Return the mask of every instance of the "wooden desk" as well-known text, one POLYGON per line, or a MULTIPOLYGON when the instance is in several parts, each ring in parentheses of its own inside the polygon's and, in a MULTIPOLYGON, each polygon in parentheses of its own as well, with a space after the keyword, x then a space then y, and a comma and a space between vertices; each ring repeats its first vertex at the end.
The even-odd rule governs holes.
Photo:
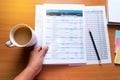
MULTIPOLYGON (((11 28, 15 25, 19 23, 24 23, 29 25, 33 28, 34 28, 35 20, 35 5, 37 4, 41 4, 46 2, 49 3, 70 3, 74 4, 75 3, 79 4, 92 5, 104 5, 106 4, 106 0, 44 0, 46 1, 40 0, 1 0, 0 3, 0 80, 11 80, 20 72, 21 72, 26 65, 29 57, 29 51, 32 49, 26 49, 20 48, 14 47, 16 48, 7 48, 5 45, 5 43, 8 39, 9 41, 9 32, 11 28)), ((37 80, 120 80, 120 66, 116 66, 113 62, 111 64, 105 64, 101 66, 97 65, 88 65, 72 67, 66 66, 43 66, 43 68, 41 72, 37 78, 37 80)), ((116 29, 120 29, 120 26, 109 26, 108 28, 109 33, 110 45, 112 60, 113 61, 114 59, 114 33, 116 29)))

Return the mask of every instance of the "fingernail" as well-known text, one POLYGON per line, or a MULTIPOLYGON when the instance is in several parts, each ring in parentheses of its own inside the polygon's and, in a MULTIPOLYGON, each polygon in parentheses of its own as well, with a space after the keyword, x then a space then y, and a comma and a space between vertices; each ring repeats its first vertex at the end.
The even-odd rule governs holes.
POLYGON ((42 50, 42 47, 40 47, 38 51, 42 50))

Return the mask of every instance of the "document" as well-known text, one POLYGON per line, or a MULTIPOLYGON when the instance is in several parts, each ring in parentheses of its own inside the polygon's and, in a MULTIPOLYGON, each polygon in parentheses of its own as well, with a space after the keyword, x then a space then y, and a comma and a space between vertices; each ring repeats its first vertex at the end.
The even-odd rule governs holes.
POLYGON ((87 30, 91 30, 91 31, 93 35, 94 40, 99 54, 101 61, 101 63, 111 63, 111 57, 110 50, 109 41, 108 34, 107 23, 105 14, 105 10, 104 6, 86 6, 84 12, 85 20, 86 36, 86 50, 87 60, 87 64, 97 64, 99 63, 96 55, 94 47, 90 38, 89 31, 87 30))
POLYGON ((88 29, 92 29, 90 30, 94 33, 95 41, 99 50, 100 55, 102 63, 109 63, 111 62, 110 57, 109 43, 107 31, 107 26, 105 21, 104 8, 105 7, 85 7, 84 5, 70 4, 45 4, 43 5, 37 5, 36 8, 36 18, 35 29, 38 39, 36 46, 42 45, 43 46, 48 45, 49 47, 49 49, 46 55, 44 60, 44 64, 98 64, 98 62, 97 57, 92 44, 90 37, 88 35, 88 29), (92 24, 91 22, 92 20, 92 24))

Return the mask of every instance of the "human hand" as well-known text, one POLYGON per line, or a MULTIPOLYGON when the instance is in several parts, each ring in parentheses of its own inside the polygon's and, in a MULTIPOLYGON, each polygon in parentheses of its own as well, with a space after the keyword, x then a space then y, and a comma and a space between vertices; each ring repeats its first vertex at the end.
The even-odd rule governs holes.
POLYGON ((33 80, 35 76, 37 76, 40 71, 41 71, 42 67, 43 60, 46 53, 48 49, 48 48, 46 45, 45 47, 41 48, 43 47, 38 47, 36 48, 31 52, 29 61, 27 66, 19 75, 14 78, 14 80, 33 80))
POLYGON ((43 47, 43 49, 41 46, 36 48, 31 52, 29 62, 27 67, 28 67, 33 70, 36 71, 36 75, 41 71, 44 57, 48 49, 48 46, 43 47))

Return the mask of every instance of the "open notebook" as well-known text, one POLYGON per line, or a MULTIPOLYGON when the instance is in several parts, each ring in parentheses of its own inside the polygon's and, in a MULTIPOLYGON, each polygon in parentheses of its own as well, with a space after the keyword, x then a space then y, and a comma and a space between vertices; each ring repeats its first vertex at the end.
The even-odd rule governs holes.
POLYGON ((35 27, 35 31, 37 35, 38 42, 37 42, 36 46, 43 45, 48 45, 49 47, 49 49, 46 55, 44 60, 44 64, 98 64, 98 62, 96 54, 91 40, 89 34, 89 29, 92 31, 93 35, 101 60, 102 63, 111 63, 110 51, 109 44, 107 26, 105 17, 105 11, 104 6, 88 6, 73 4, 46 4, 42 5, 37 5, 36 8, 36 14, 35 27))

